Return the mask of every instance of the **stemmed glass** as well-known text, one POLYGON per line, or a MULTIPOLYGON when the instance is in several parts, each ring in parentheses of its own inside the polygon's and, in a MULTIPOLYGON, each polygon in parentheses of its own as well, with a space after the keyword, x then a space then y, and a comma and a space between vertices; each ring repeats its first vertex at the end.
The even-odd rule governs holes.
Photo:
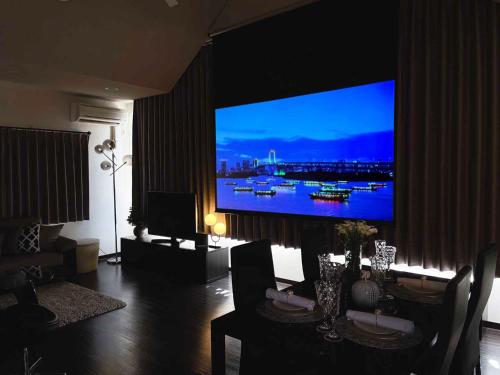
POLYGON ((329 289, 332 287, 328 281, 319 280, 314 282, 318 303, 321 308, 323 315, 323 322, 315 328, 320 332, 326 332, 330 331, 331 327, 328 323, 327 317, 330 313, 331 305, 329 297, 330 296, 329 289))
POLYGON ((330 285, 327 291, 327 296, 329 307, 329 312, 331 323, 331 329, 324 337, 324 339, 330 342, 338 342, 342 340, 342 339, 337 332, 335 326, 335 322, 336 318, 339 314, 340 303, 341 285, 340 279, 329 283, 330 285))
MULTIPOLYGON (((318 254, 319 267, 320 275, 320 280, 323 282, 327 282, 331 271, 332 264, 331 257, 331 253, 325 253, 323 254, 318 254)), ((323 292, 321 295, 323 301, 326 300, 326 296, 324 292, 326 289, 326 285, 319 285, 319 282, 315 282, 315 286, 318 299, 318 302, 322 308, 324 314, 324 318, 322 323, 315 328, 321 332, 328 332, 331 328, 326 317, 327 313, 325 311, 326 305, 326 301, 323 305, 320 300, 320 296, 319 292, 323 292)))
POLYGON ((339 312, 340 305, 341 285, 341 281, 342 275, 345 270, 345 265, 338 263, 332 261, 332 254, 327 253, 325 254, 319 254, 318 257, 320 272, 320 280, 315 282, 315 286, 318 302, 324 314, 324 319, 322 323, 315 328, 321 332, 330 332, 324 337, 331 341, 340 339, 339 338, 334 326, 335 319, 339 312), (328 321, 327 315, 330 316, 331 326, 328 321))
POLYGON ((323 254, 319 254, 318 257, 320 274, 320 278, 322 281, 326 281, 327 279, 328 272, 331 267, 332 264, 331 259, 331 255, 330 253, 327 253, 323 254))
POLYGON ((376 240, 374 241, 375 245, 376 255, 383 256, 385 256, 384 248, 386 247, 386 241, 384 240, 376 240))
POLYGON ((371 271, 372 277, 382 291, 383 291, 384 287, 384 283, 386 276, 386 272, 388 269, 387 265, 387 261, 385 257, 379 254, 379 255, 372 256, 368 259, 370 259, 371 267, 371 271))
POLYGON ((396 247, 394 246, 384 246, 384 254, 387 264, 387 269, 389 269, 392 263, 393 264, 395 261, 396 247))
POLYGON ((331 330, 323 337, 328 341, 333 342, 341 341, 341 338, 336 331, 335 326, 335 322, 336 318, 339 314, 340 308, 340 300, 342 285, 342 276, 345 270, 345 265, 338 263, 332 262, 329 270, 327 276, 330 286, 328 290, 329 295, 328 298, 331 305, 330 310, 331 330))

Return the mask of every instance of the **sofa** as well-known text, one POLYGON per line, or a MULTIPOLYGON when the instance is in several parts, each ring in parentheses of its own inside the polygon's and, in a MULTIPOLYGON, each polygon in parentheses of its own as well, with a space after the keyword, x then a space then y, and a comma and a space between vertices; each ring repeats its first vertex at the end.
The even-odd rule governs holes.
POLYGON ((21 269, 34 266, 35 267, 50 268, 57 274, 63 276, 68 276, 76 273, 76 252, 77 242, 73 240, 59 235, 64 224, 48 225, 43 225, 38 218, 25 217, 23 218, 14 218, 0 219, 0 275, 15 273, 21 269), (24 227, 36 225, 34 224, 40 224, 38 237, 40 252, 28 253, 19 249, 19 237, 24 227))

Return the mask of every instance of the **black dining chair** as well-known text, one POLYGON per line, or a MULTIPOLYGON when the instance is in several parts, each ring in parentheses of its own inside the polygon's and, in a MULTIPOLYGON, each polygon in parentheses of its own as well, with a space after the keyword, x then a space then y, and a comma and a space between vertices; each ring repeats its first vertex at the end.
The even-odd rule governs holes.
POLYGON ((231 265, 233 296, 234 305, 236 310, 249 309, 255 310, 255 305, 265 298, 265 292, 267 288, 272 288, 276 289, 276 283, 271 248, 270 240, 260 240, 233 247, 231 250, 231 265))
POLYGON ((472 270, 471 266, 464 266, 457 274, 447 285, 444 297, 441 314, 441 321, 436 341, 431 345, 417 362, 413 373, 419 375, 448 375, 454 374, 450 370, 456 349, 462 333, 467 314, 467 306, 469 297, 470 285, 470 281, 472 270))
POLYGON ((234 306, 240 317, 239 319, 245 327, 238 327, 238 335, 241 342, 240 375, 252 374, 261 372, 266 368, 263 364, 267 355, 268 351, 258 337, 259 323, 255 312, 256 305, 265 299, 266 288, 277 288, 272 257, 271 245, 269 240, 260 240, 233 247, 231 251, 231 269, 234 306))
POLYGON ((305 284, 311 284, 320 279, 318 255, 324 253, 328 252, 328 248, 326 230, 325 226, 317 226, 303 229, 301 233, 301 258, 305 284))
POLYGON ((474 281, 471 287, 470 300, 469 298, 467 315, 463 330, 455 355, 452 366, 453 374, 460 375, 473 375, 475 369, 477 375, 481 375, 480 356, 480 337, 481 321, 484 310, 490 296, 495 276, 497 257, 497 251, 496 244, 491 244, 479 254, 474 271, 474 281))
POLYGON ((240 327, 239 336, 241 342, 240 375, 269 374, 308 374, 315 373, 307 356, 303 354, 291 353, 277 343, 283 342, 282 331, 271 322, 259 316, 256 312, 256 306, 264 300, 266 289, 271 288, 277 289, 270 240, 260 240, 231 248, 231 267, 234 305, 244 327, 240 327))

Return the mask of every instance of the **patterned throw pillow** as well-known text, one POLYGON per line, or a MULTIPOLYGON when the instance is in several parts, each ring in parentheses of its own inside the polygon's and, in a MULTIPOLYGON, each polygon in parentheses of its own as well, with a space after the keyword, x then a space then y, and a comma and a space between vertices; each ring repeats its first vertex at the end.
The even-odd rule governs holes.
POLYGON ((26 278, 31 280, 36 279, 42 279, 43 275, 43 271, 41 267, 42 266, 26 266, 21 268, 21 272, 22 271, 26 274, 26 278))
POLYGON ((33 225, 28 225, 22 228, 19 234, 18 239, 18 248, 20 252, 24 252, 30 254, 32 254, 40 252, 40 242, 39 240, 40 224, 31 224, 33 225))

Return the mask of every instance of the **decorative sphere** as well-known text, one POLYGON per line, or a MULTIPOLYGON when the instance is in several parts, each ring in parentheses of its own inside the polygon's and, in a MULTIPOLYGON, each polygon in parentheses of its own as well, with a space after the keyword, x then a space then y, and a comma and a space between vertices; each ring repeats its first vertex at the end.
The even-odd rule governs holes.
POLYGON ((380 289, 376 283, 370 280, 359 280, 353 284, 351 293, 354 304, 358 307, 364 309, 373 309, 376 305, 381 296, 381 293, 380 289))

